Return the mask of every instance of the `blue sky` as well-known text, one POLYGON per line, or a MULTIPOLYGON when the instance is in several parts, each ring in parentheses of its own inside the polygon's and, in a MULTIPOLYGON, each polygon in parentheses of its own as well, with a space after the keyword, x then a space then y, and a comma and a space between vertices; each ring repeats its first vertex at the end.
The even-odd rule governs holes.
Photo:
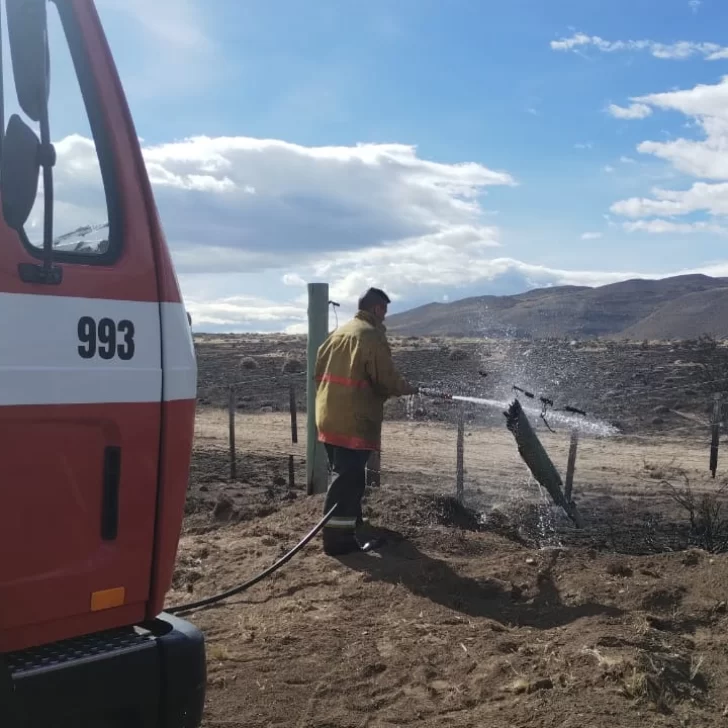
MULTIPOLYGON (((598 284, 633 275, 653 276, 696 270, 728 276, 725 218, 728 208, 728 86, 728 5, 722 0, 511 0, 499 3, 458 0, 317 0, 307 3, 291 0, 96 0, 137 125, 185 294, 199 330, 298 329, 305 318, 305 281, 328 279, 348 314, 361 286, 380 283, 396 296, 395 310, 427 301, 484 293, 513 293, 533 286, 566 283, 598 284)), ((84 132, 82 106, 71 112, 56 103, 54 137, 84 132)), ((73 79, 60 59, 54 92, 62 96, 73 79)))

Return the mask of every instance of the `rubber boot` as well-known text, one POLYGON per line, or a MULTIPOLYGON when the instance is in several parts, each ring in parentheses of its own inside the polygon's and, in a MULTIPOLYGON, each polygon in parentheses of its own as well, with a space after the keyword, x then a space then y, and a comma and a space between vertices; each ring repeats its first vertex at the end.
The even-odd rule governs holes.
POLYGON ((338 556, 356 552, 361 550, 358 542, 353 531, 344 531, 336 529, 331 529, 324 527, 322 535, 323 539, 323 547, 324 553, 330 556, 338 556))

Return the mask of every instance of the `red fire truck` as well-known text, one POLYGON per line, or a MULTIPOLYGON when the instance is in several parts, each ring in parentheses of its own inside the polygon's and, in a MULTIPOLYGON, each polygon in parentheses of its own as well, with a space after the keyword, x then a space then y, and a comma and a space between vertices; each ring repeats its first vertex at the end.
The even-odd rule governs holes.
POLYGON ((171 582, 185 502, 193 434, 196 391, 196 362, 189 324, 124 92, 93 0, 5 0, 0 4, 9 43, 3 75, 0 151, 0 641, 0 727, 9 728, 195 728, 200 725, 205 693, 205 652, 203 636, 193 625, 164 612, 164 599, 171 582), (93 244, 66 242, 55 230, 54 177, 62 172, 52 140, 49 94, 52 75, 47 27, 49 12, 58 14, 97 153, 108 215, 93 244), (40 238, 32 242, 27 220, 37 200, 40 206, 40 238), (10 101, 20 110, 5 118, 10 101))

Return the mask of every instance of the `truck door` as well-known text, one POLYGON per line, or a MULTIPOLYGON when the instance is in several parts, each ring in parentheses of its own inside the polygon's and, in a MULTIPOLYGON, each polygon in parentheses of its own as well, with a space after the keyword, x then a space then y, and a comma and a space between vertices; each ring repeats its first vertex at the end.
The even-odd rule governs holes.
POLYGON ((156 513, 163 387, 160 301, 157 267, 136 160, 129 136, 116 130, 129 123, 111 85, 101 83, 109 57, 97 36, 85 33, 79 0, 47 2, 50 84, 47 120, 38 101, 36 71, 43 57, 26 8, 46 7, 46 3, 6 0, 5 44, 9 39, 13 65, 3 69, 6 120, 0 168, 2 215, 0 226, 0 652, 143 620, 150 589, 156 513), (35 173, 40 178, 37 197, 27 178, 35 173), (35 157, 45 165, 32 170, 35 157))

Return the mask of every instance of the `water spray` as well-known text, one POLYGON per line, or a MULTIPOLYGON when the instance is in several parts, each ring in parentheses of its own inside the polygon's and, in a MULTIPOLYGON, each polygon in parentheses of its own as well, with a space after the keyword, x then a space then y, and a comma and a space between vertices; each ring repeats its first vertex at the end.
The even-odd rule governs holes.
POLYGON ((436 399, 440 399, 451 400, 456 398, 451 394, 447 392, 433 388, 425 387, 418 388, 421 395, 436 399))
POLYGON ((512 389, 526 398, 540 403, 540 409, 523 407, 517 396, 511 402, 456 395, 430 387, 422 387, 419 391, 423 396, 476 404, 501 410, 506 419, 506 427, 513 435, 520 455, 533 476, 550 496, 554 503, 559 506, 578 528, 583 527, 583 520, 571 496, 570 482, 565 490, 561 477, 535 432, 527 417, 527 411, 539 416, 550 431, 555 432, 546 417, 547 411, 552 422, 557 422, 572 429, 572 438, 577 430, 586 430, 598 435, 614 434, 616 429, 604 422, 588 422, 586 410, 567 404, 557 408, 553 398, 537 394, 514 384, 512 389))

